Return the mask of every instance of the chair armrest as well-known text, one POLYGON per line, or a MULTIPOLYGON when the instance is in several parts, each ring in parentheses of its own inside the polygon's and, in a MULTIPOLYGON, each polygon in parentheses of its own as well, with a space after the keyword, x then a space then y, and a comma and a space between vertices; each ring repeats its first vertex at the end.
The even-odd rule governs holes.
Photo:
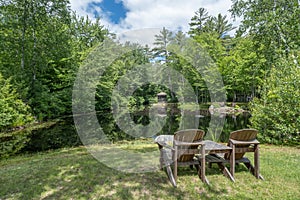
POLYGON ((240 141, 232 139, 229 139, 229 143, 234 144, 232 145, 243 144, 247 145, 250 144, 248 145, 253 144, 259 144, 260 142, 256 139, 249 141, 240 141))
POLYGON ((170 149, 174 151, 175 149, 171 146, 169 145, 165 142, 157 142, 158 145, 162 147, 170 149))
POLYGON ((206 144, 202 141, 188 142, 183 142, 175 140, 174 141, 174 145, 177 146, 196 146, 203 145, 206 144))
POLYGON ((167 148, 173 150, 175 149, 170 145, 173 144, 173 136, 169 135, 161 135, 157 137, 156 137, 154 141, 157 144, 161 147, 167 148))
POLYGON ((159 147, 160 145, 160 149, 161 147, 165 148, 170 149, 174 151, 175 150, 172 146, 168 145, 169 144, 165 141, 156 141, 156 145, 157 143, 159 147))

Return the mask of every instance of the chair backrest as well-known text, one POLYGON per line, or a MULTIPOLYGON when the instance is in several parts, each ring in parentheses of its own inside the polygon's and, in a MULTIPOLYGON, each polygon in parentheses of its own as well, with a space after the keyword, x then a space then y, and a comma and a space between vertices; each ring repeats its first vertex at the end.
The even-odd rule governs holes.
MULTIPOLYGON (((251 141, 255 139, 257 139, 256 138, 258 131, 254 129, 243 129, 239 130, 231 132, 229 138, 234 140, 241 141, 251 141)), ((245 152, 241 153, 236 153, 235 155, 235 160, 243 158, 245 152)), ((240 144, 235 146, 237 147, 235 148, 243 148, 251 146, 248 144, 240 144)), ((225 159, 229 159, 229 155, 227 154, 225 154, 225 159)), ((229 146, 229 143, 228 144, 229 146)))
MULTIPOLYGON (((203 140, 205 133, 203 130, 195 129, 185 129, 187 130, 182 130, 175 132, 174 136, 174 140, 182 142, 192 142, 199 141, 203 140)), ((194 155, 189 154, 185 155, 186 154, 182 154, 178 155, 178 162, 185 162, 193 160, 194 156, 194 155)), ((199 147, 197 146, 190 146, 187 148, 192 149, 196 149, 199 147)), ((184 149, 187 147, 177 147, 180 149, 184 149)))

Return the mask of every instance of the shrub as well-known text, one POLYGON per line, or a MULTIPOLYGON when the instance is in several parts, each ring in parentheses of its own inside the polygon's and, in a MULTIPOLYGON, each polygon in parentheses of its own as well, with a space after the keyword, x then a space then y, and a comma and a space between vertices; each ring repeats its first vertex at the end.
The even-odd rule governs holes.
POLYGON ((0 159, 2 158, 6 158, 12 155, 19 153, 26 145, 26 144, 30 139, 29 134, 30 136, 30 131, 26 130, 18 130, 20 131, 16 131, 8 133, 0 133, 0 145, 1 143, 0 150, 0 159))
POLYGON ((269 78, 265 82, 261 98, 259 99, 254 99, 250 106, 252 113, 251 122, 251 126, 259 130, 261 134, 259 136, 262 141, 275 144, 293 144, 300 145, 300 86, 300 69, 294 61, 295 60, 280 60, 276 65, 276 66, 271 69, 269 78))
POLYGON ((20 99, 10 83, 10 79, 6 80, 5 81, 3 77, 0 73, 0 131, 14 127, 19 126, 21 126, 33 121, 33 118, 29 111, 30 108, 20 99))

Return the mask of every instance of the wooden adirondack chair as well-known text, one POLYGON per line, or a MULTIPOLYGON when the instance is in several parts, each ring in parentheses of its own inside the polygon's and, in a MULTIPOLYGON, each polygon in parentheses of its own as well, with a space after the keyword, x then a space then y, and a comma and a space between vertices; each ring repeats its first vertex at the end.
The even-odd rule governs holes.
MULTIPOLYGON (((243 129, 235 131, 234 131, 230 133, 228 144, 232 149, 233 156, 233 160, 235 160, 235 164, 243 163, 256 178, 259 178, 263 180, 263 177, 260 175, 259 170, 259 142, 256 138, 258 131, 254 129, 243 129), (254 167, 251 162, 248 158, 243 155, 248 152, 254 152, 254 167)), ((220 163, 220 162, 224 164, 229 163, 230 156, 229 154, 225 154, 223 158, 218 155, 208 155, 206 159, 206 160, 209 164, 214 163, 220 163)), ((234 166, 231 171, 230 170, 232 177, 234 177, 235 169, 234 166)))
POLYGON ((202 163, 204 163, 205 155, 204 142, 202 142, 205 133, 203 130, 193 129, 188 129, 186 130, 182 130, 175 133, 174 136, 158 136, 155 140, 159 147, 161 152, 160 161, 161 168, 166 167, 167 173, 170 180, 173 186, 175 187, 177 186, 176 182, 177 178, 178 166, 195 166, 198 172, 199 177, 203 181, 205 181, 205 164, 202 164, 199 168, 201 161, 197 158, 195 158, 195 154, 200 154, 203 161, 202 163), (171 166, 173 166, 173 171, 171 170, 171 166))

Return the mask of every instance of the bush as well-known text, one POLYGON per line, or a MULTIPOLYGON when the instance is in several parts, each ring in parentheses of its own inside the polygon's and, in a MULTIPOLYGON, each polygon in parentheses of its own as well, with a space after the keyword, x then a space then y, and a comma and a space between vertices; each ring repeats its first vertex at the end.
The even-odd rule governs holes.
POLYGON ((267 143, 280 144, 287 144, 300 145, 300 86, 300 69, 294 61, 280 60, 270 72, 270 76, 265 82, 261 98, 259 99, 254 99, 250 106, 252 112, 251 123, 252 127, 260 131, 259 139, 267 143))
POLYGON ((0 131, 14 127, 24 125, 33 121, 33 118, 29 111, 30 108, 20 99, 10 83, 10 79, 6 80, 5 81, 3 77, 0 73, 0 131))
POLYGON ((0 150, 0 159, 3 158, 7 158, 12 155, 19 153, 26 145, 27 143, 30 139, 30 131, 26 130, 19 130, 21 131, 17 131, 9 133, 0 133, 0 145, 1 143, 0 150))

